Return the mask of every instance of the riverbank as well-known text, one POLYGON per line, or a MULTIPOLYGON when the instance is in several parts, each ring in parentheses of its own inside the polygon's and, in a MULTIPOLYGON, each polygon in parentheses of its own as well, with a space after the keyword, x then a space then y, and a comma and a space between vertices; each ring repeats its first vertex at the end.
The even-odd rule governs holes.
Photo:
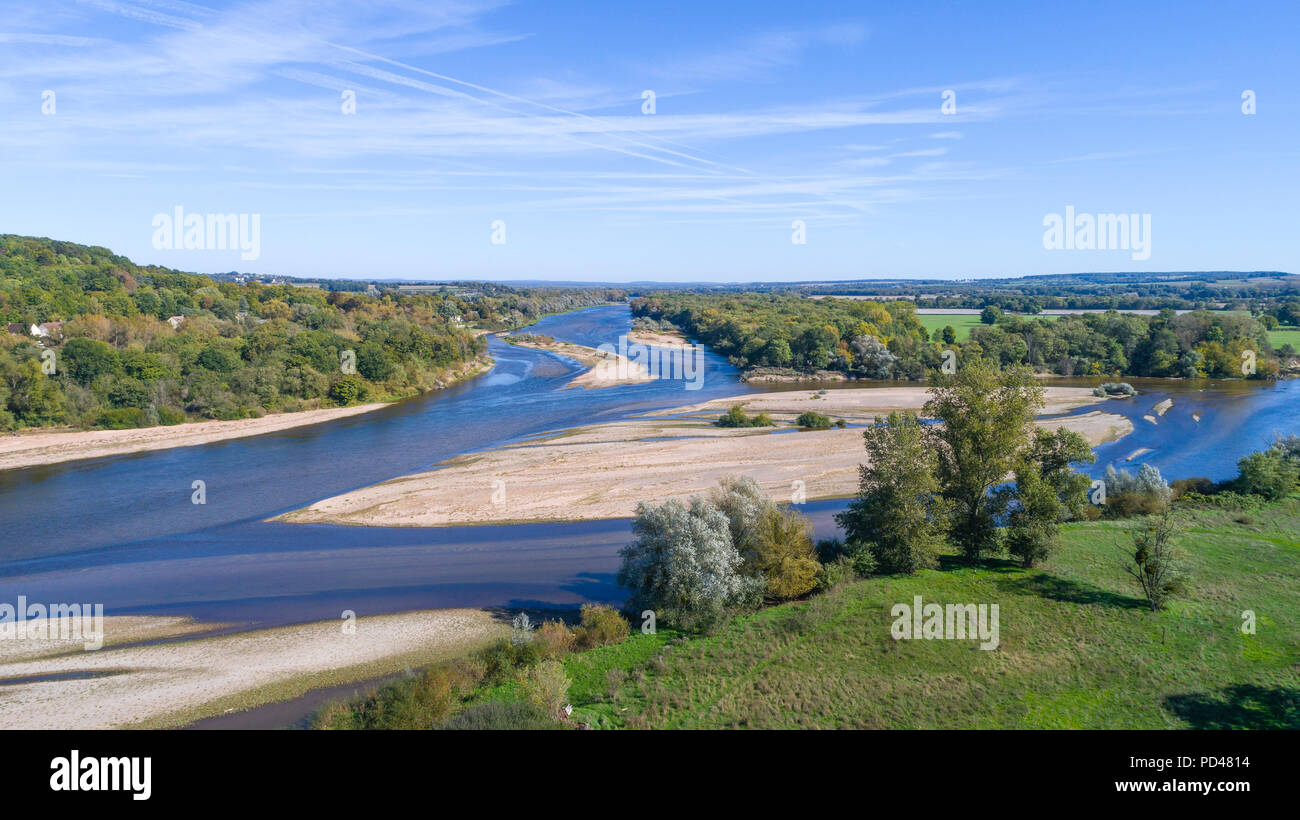
MULTIPOLYGON (((861 426, 893 410, 919 410, 928 396, 923 386, 832 390, 822 396, 812 391, 775 392, 717 399, 639 418, 558 432, 547 438, 453 458, 430 471, 398 478, 321 501, 273 519, 284 522, 406 527, 586 520, 631 517, 639 501, 687 497, 714 487, 722 476, 748 474, 781 501, 841 498, 856 493, 859 466, 865 459, 860 428, 798 432, 791 422, 808 409, 861 426), (767 428, 719 428, 711 423, 729 407, 740 403, 750 415, 765 411, 783 425, 767 428)), ((1134 428, 1124 417, 1099 410, 1074 416, 1039 420, 1047 428, 1063 426, 1082 434, 1093 446, 1122 437, 1134 428)), ((1087 388, 1048 387, 1046 413, 1054 415, 1099 403, 1087 388)))
MULTIPOLYGON (((190 422, 177 425, 115 430, 56 431, 40 430, 0 436, 0 471, 65 462, 200 445, 270 433, 332 421, 371 412, 389 406, 392 402, 375 402, 360 405, 271 414, 259 418, 190 422)), ((451 371, 447 378, 438 382, 435 389, 442 389, 478 375, 492 367, 491 357, 480 356, 451 371)))
POLYGON ((576 361, 587 369, 569 382, 566 388, 580 387, 588 389, 643 383, 654 379, 645 366, 618 354, 534 334, 527 333, 519 335, 502 336, 502 340, 514 345, 548 352, 576 361))
POLYGON ((0 729, 71 729, 166 728, 184 725, 203 718, 294 698, 316 688, 368 680, 466 654, 508 633, 508 626, 483 609, 448 609, 356 618, 354 632, 344 633, 343 620, 321 622, 203 637, 222 624, 197 624, 192 619, 168 617, 105 617, 105 649, 84 652, 80 641, 18 640, 0 642, 0 729))

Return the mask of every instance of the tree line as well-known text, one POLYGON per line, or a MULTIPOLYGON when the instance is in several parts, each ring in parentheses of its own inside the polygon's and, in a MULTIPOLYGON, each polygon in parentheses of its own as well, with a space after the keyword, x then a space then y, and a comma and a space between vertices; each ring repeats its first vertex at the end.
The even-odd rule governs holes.
POLYGON ((969 339, 961 343, 950 326, 931 335, 922 325, 911 302, 807 298, 773 293, 710 293, 665 291, 632 299, 633 314, 671 322, 725 356, 738 368, 788 368, 803 372, 829 369, 853 378, 917 380, 940 365, 947 349, 966 359, 983 358, 999 366, 1026 365, 1037 371, 1069 376, 1234 377, 1269 378, 1279 370, 1263 321, 1245 313, 1199 310, 1177 315, 1171 308, 1154 315, 1122 314, 1114 311, 1050 318, 1004 314, 994 308, 985 318, 990 324, 973 329, 969 339))

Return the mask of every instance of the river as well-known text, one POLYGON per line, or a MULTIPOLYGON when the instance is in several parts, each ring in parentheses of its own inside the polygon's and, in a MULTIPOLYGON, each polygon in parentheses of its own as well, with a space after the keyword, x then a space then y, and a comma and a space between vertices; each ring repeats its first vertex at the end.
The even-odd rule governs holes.
MULTIPOLYGON (((472 381, 378 411, 324 424, 220 443, 0 473, 0 600, 103 602, 107 614, 174 614, 260 626, 337 618, 345 608, 362 615, 457 606, 552 607, 622 599, 613 580, 619 548, 629 540, 628 520, 418 529, 268 523, 264 519, 330 496, 430 467, 446 458, 551 431, 751 391, 724 359, 708 353, 702 389, 687 391, 686 382, 669 380, 594 390, 562 389, 580 367, 557 356, 489 339, 496 367, 472 381), (191 483, 206 482, 207 504, 191 504, 191 483)), ((1276 433, 1300 433, 1296 381, 1273 385, 1137 380, 1138 398, 1106 401, 1105 408, 1132 418, 1135 433, 1098 449, 1097 475, 1110 463, 1131 468, 1153 462, 1169 478, 1205 475, 1216 480, 1234 475, 1237 457, 1266 445, 1276 433), (1174 406, 1154 424, 1141 418, 1166 397, 1174 406)), ((627 307, 610 305, 542 319, 530 330, 580 344, 612 343, 631 326, 627 307)), ((819 534, 830 533, 842 500, 804 504, 819 534)))

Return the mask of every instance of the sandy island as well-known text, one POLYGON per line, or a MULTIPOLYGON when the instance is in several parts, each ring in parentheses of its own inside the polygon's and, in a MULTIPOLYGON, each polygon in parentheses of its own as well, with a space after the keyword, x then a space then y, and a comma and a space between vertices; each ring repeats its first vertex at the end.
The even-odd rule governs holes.
POLYGON ((544 351, 577 361, 587 369, 569 382, 565 387, 601 388, 627 384, 643 383, 654 379, 645 366, 618 354, 572 343, 555 340, 547 341, 533 334, 503 337, 503 340, 515 345, 544 351))
POLYGON ((366 680, 466 654, 509 632, 508 626, 484 610, 450 609, 357 618, 353 634, 344 634, 341 620, 304 624, 208 637, 192 635, 221 627, 177 617, 104 617, 105 648, 86 652, 80 640, 0 640, 0 729, 102 729, 132 727, 164 728, 183 725, 205 717, 292 698, 319 687, 366 680), (11 681, 57 675, 64 679, 15 683, 11 681), (141 645, 134 642, 179 636, 179 640, 141 645))
MULTIPOLYGON (((193 422, 176 425, 116 430, 66 431, 34 431, 0 436, 0 470, 13 469, 71 461, 206 444, 231 439, 254 436, 331 421, 370 412, 390 405, 382 402, 350 406, 273 414, 251 419, 193 422)), ((493 365, 490 358, 480 357, 463 365, 452 373, 449 381, 440 383, 439 388, 476 375, 493 365)))
POLYGON ((627 335, 629 343, 665 347, 679 347, 688 345, 689 343, 682 334, 662 331, 631 330, 627 335))
MULTIPOLYGON (((832 390, 821 397, 812 391, 775 392, 718 399, 644 417, 558 432, 551 437, 452 458, 433 470, 402 477, 324 500, 274 519, 288 522, 411 527, 631 517, 638 501, 680 498, 712 488, 722 476, 741 474, 752 476, 779 500, 790 501, 797 493, 808 499, 846 497, 857 491, 858 467, 865 459, 860 428, 797 432, 789 423, 772 428, 717 428, 710 423, 733 404, 742 404, 750 415, 765 410, 778 422, 790 422, 806 409, 861 425, 895 409, 920 409, 928 394, 921 386, 832 390)), ((1097 410, 1076 416, 1039 420, 1046 427, 1064 426, 1079 432, 1094 446, 1130 433, 1133 425, 1122 416, 1097 410)), ((1087 388, 1049 387, 1045 412, 1055 415, 1099 402, 1087 388)))

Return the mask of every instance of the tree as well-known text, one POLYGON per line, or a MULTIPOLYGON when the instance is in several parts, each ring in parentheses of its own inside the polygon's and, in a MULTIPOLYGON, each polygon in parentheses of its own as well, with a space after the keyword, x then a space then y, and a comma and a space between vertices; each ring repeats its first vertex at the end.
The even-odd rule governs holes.
POLYGON ((987 305, 981 312, 980 319, 983 324, 994 325, 1002 314, 1001 308, 991 305, 987 305))
POLYGON ((1120 567, 1137 582, 1153 612, 1164 608, 1169 598, 1182 590, 1185 585, 1185 570, 1181 556, 1173 542, 1177 529, 1172 517, 1170 508, 1167 504, 1158 515, 1150 517, 1136 530, 1130 534, 1134 544, 1134 552, 1130 561, 1120 567))
POLYGON ((942 328, 941 335, 941 339, 944 344, 952 345, 957 343, 957 337, 956 330, 950 325, 942 328))
POLYGON ((8 410, 19 425, 47 425, 62 421, 64 408, 64 396, 54 380, 42 373, 39 362, 35 358, 22 362, 6 362, 0 365, 0 377, 3 381, 8 395, 8 410))
POLYGON ((1274 445, 1271 449, 1251 453, 1238 461, 1239 475, 1235 482, 1237 491, 1258 495, 1270 501, 1274 501, 1284 498, 1294 490, 1300 477, 1300 470, 1297 465, 1287 458, 1286 451, 1274 445))
POLYGON ((915 414, 894 412, 882 423, 878 420, 862 434, 868 459, 860 468, 859 494, 846 511, 837 515, 836 521, 846 532, 846 553, 851 556, 856 550, 864 548, 871 552, 880 571, 887 573, 911 573, 934 565, 937 552, 942 543, 943 519, 934 451, 929 445, 923 427, 915 414))
POLYGON ((780 505, 751 477, 724 477, 709 496, 709 502, 727 517, 733 544, 742 560, 741 573, 760 582, 766 597, 777 600, 785 600, 798 597, 814 588, 819 568, 811 536, 811 527, 806 517, 795 511, 780 505))
POLYGON ((773 503, 766 508, 759 518, 754 538, 755 550, 755 570, 764 579, 766 597, 776 600, 788 600, 802 596, 816 587, 820 566, 815 556, 810 523, 806 517, 788 508, 783 509, 773 503))
POLYGON ((1016 469, 1016 478, 1005 540, 1008 552, 1019 559, 1023 567, 1029 568, 1048 556, 1058 545, 1061 504, 1055 488, 1046 480, 1038 463, 1028 458, 1021 460, 1016 469))
POLYGON ((933 373, 929 399, 924 408, 925 414, 943 423, 925 428, 925 439, 937 456, 936 476, 951 509, 950 534, 968 560, 977 563, 984 553, 998 550, 998 522, 1009 500, 1006 494, 993 492, 1015 468, 1022 447, 1029 441, 1032 421, 1043 405, 1044 391, 1028 368, 1017 366, 998 372, 996 365, 982 359, 964 361, 955 374, 933 373))
POLYGON ((77 337, 67 340, 60 350, 59 369, 79 384, 88 385, 101 375, 117 373, 120 367, 117 351, 105 342, 93 339, 77 337))
POLYGON ((870 378, 888 379, 893 377, 899 358, 891 352, 881 340, 871 335, 860 335, 853 337, 850 346, 854 354, 854 367, 870 378))
POLYGON ((617 575, 619 585, 630 590, 630 606, 635 610, 649 609, 655 611, 658 619, 685 628, 708 627, 738 608, 752 604, 762 586, 740 572, 742 560, 732 541, 729 518, 703 496, 694 496, 688 506, 675 499, 656 505, 640 502, 633 523, 634 541, 621 551, 622 563, 617 575))
POLYGON ((1095 464, 1096 458, 1086 440, 1079 434, 1064 427, 1059 427, 1053 433, 1036 427, 1032 443, 1029 447, 1028 457, 1038 466, 1041 476, 1054 490, 1060 507, 1058 519, 1062 521, 1079 518, 1088 502, 1088 491, 1091 485, 1090 477, 1073 469, 1071 465, 1077 463, 1095 464))

